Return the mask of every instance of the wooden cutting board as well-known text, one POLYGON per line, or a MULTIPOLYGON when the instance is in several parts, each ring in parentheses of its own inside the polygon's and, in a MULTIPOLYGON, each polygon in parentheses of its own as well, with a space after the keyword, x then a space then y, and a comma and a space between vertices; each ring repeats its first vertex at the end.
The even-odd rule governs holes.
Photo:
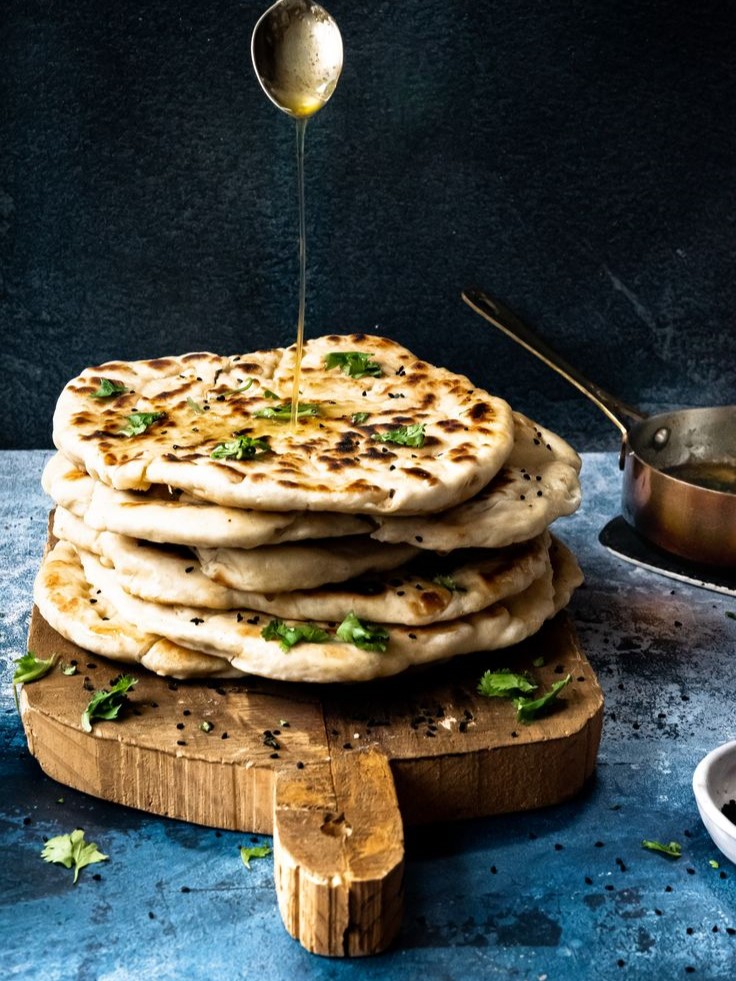
POLYGON ((90 735, 81 730, 80 718, 93 689, 105 688, 120 674, 121 665, 85 652, 58 636, 34 608, 28 646, 38 657, 77 662, 78 674, 66 677, 58 668, 20 691, 21 714, 30 750, 51 778, 92 795, 157 814, 224 829, 272 834, 277 899, 287 931, 311 952, 335 956, 367 955, 385 949, 397 932, 402 916, 404 865, 403 824, 450 820, 524 810, 556 803, 574 795, 593 772, 601 733, 603 697, 593 670, 581 652, 569 619, 562 613, 526 643, 506 651, 457 658, 442 665, 372 684, 333 686, 294 685, 253 678, 242 681, 176 682, 133 669, 139 680, 119 721, 96 723, 90 735), (573 680, 560 695, 558 710, 528 725, 520 724, 510 700, 482 698, 475 690, 483 670, 500 667, 531 671, 543 692, 569 672, 573 680), (544 667, 532 666, 542 656, 544 667))

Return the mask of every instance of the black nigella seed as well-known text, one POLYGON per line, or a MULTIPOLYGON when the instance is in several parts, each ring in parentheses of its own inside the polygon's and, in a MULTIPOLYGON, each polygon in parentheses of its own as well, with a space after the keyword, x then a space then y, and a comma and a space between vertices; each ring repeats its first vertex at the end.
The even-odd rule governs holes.
POLYGON ((302 761, 297 761, 296 766, 297 769, 303 769, 305 765, 302 761))
POLYGON ((557 852, 563 850, 564 846, 560 843, 555 843, 554 848, 557 852))
POLYGON ((189 574, 194 571, 194 566, 190 566, 186 568, 185 569, 185 573, 188 574, 189 574))
POLYGON ((177 745, 184 746, 188 745, 187 744, 185 740, 177 740, 177 745))
POLYGON ((598 848, 604 847, 604 842, 600 841, 596 841, 595 843, 595 847, 598 848))
POLYGON ((188 709, 184 709, 182 713, 184 715, 183 716, 187 717, 191 715, 191 711, 188 709))
POLYGON ((348 741, 344 743, 342 748, 348 750, 352 749, 352 743, 348 741))
POLYGON ((587 875, 584 879, 585 884, 590 885, 594 884, 593 883, 593 880, 589 877, 587 875))
POLYGON ((190 887, 186 886, 182 886, 180 891, 183 893, 188 893, 191 891, 190 887))
POLYGON ((273 759, 280 759, 278 751, 270 754, 270 758, 273 759))
POLYGON ((33 820, 29 817, 25 817, 23 820, 23 824, 27 826, 31 824, 33 820))
POLYGON ((221 739, 226 739, 228 738, 228 734, 227 732, 223 732, 221 735, 221 739))
POLYGON ((98 873, 94 873, 92 876, 93 880, 98 882, 102 880, 102 876, 98 873))
POLYGON ((178 722, 176 727, 178 730, 182 730, 185 728, 185 724, 180 722, 179 724, 178 722))
POLYGON ((493 874, 497 874, 497 868, 494 864, 494 866, 491 866, 490 871, 493 874))

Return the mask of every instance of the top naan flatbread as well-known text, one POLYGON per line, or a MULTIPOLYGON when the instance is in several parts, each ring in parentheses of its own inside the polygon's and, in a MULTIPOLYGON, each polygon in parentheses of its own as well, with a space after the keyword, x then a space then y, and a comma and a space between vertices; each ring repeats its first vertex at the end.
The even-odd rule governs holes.
POLYGON ((439 511, 472 497, 495 476, 513 446, 513 421, 509 404, 476 387, 466 378, 420 360, 402 346, 386 338, 358 335, 321 337, 306 343, 301 371, 300 402, 315 404, 320 415, 302 418, 293 432, 288 422, 254 416, 289 400, 295 359, 293 347, 228 358, 206 352, 137 362, 112 362, 87 370, 67 384, 59 399, 54 417, 54 441, 67 457, 101 481, 121 490, 146 490, 152 483, 180 488, 204 500, 230 506, 274 511, 305 510, 376 514, 421 514, 439 511), (380 366, 380 376, 351 377, 339 367, 325 368, 326 355, 361 351, 380 366), (237 435, 268 441, 270 450, 246 459, 213 459, 213 450, 237 435), (426 428, 423 446, 400 445, 375 439, 401 427, 418 426, 426 428), (132 413, 165 413, 138 435, 122 434, 132 413), (107 398, 94 398, 103 378, 130 390, 107 398))

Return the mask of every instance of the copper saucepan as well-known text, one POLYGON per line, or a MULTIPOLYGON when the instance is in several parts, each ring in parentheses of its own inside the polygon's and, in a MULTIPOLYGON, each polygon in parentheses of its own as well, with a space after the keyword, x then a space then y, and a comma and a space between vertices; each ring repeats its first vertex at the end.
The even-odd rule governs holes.
POLYGON ((590 381, 558 355, 528 326, 501 302, 478 288, 463 291, 462 298, 470 307, 552 368, 594 402, 618 428, 622 435, 620 466, 623 471, 622 512, 625 519, 646 539, 669 552, 696 562, 725 567, 736 567, 736 406, 686 409, 649 416, 613 396, 590 381))

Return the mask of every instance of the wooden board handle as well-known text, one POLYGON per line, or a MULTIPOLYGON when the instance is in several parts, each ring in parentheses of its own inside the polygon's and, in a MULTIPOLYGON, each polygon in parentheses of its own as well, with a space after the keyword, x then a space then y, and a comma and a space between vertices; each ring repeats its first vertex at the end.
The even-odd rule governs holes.
POLYGON ((276 783, 274 821, 274 864, 276 888, 281 915, 288 932, 311 952, 329 956, 363 956, 385 950, 398 931, 402 919, 404 858, 403 826, 388 758, 376 750, 358 751, 293 770, 279 772, 276 783))

